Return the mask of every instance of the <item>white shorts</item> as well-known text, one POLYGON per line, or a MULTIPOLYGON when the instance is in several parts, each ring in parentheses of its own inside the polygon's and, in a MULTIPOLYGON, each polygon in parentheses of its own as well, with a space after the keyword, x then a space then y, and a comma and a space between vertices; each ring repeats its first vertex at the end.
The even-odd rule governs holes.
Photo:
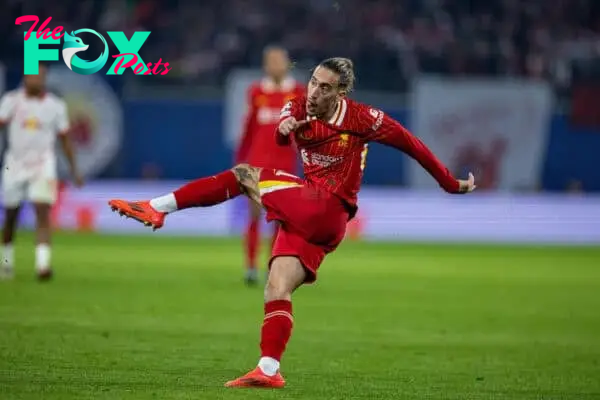
POLYGON ((41 168, 29 171, 21 169, 7 168, 7 165, 3 166, 2 177, 2 203, 5 208, 18 208, 24 201, 51 205, 56 202, 58 193, 58 184, 56 168, 54 163, 48 162, 41 168))

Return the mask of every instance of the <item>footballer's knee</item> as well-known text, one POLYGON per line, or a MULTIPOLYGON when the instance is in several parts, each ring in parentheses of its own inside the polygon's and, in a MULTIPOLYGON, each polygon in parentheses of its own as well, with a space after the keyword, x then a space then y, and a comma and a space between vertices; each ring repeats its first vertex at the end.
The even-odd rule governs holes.
POLYGON ((277 300, 291 300, 291 296, 295 289, 299 287, 304 281, 306 277, 306 273, 298 258, 289 256, 282 256, 276 258, 272 261, 268 279, 265 288, 264 297, 266 302, 277 300))
POLYGON ((245 163, 236 165, 232 168, 232 172, 235 174, 236 178, 240 185, 244 193, 253 200, 260 203, 260 192, 258 186, 260 175, 261 168, 255 167, 245 163))
POLYGON ((257 184, 258 182, 261 168, 252 166, 252 165, 246 163, 242 163, 233 167, 232 169, 237 179, 242 185, 249 184, 257 184))

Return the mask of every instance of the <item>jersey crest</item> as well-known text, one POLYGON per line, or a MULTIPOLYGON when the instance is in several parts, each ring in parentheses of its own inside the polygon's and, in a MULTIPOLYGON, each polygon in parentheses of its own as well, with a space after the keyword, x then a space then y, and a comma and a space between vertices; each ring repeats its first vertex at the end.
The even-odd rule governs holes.
POLYGON ((39 129, 40 129, 40 121, 35 117, 28 117, 30 118, 26 118, 23 122, 23 126, 22 127, 26 130, 31 131, 35 131, 39 129))
POLYGON ((348 145, 349 139, 349 134, 347 133, 342 133, 341 135, 340 133, 339 145, 345 147, 348 145))

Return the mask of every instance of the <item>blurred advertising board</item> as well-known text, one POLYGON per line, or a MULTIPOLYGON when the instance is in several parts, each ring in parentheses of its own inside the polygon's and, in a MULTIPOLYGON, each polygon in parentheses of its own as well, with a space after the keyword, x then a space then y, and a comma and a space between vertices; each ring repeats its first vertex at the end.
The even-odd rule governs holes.
MULTIPOLYGON (((359 204, 360 208, 357 218, 349 224, 348 235, 354 238, 391 241, 513 243, 545 244, 600 244, 600 196, 535 194, 529 195, 482 193, 465 196, 447 195, 440 191, 426 191, 366 188, 361 193, 359 204)), ((111 198, 143 199, 166 193, 184 183, 172 181, 167 182, 115 181, 91 183, 79 190, 64 187, 53 213, 54 224, 59 229, 90 231, 115 234, 137 234, 223 236, 238 235, 243 232, 247 215, 247 200, 242 197, 215 207, 190 209, 170 215, 164 228, 154 233, 150 230, 131 220, 122 219, 108 208, 107 201, 111 198)), ((34 226, 33 214, 30 207, 25 207, 21 221, 28 227, 34 226)))
MULTIPOLYGON (((552 90, 546 83, 534 81, 506 80, 451 79, 425 77, 415 81, 412 92, 412 110, 411 119, 413 131, 454 173, 466 176, 471 170, 478 180, 478 186, 483 189, 513 190, 517 188, 535 188, 540 184, 549 137, 549 127, 554 104, 552 90)), ((417 164, 411 162, 408 176, 411 187, 420 189, 433 188, 438 184, 417 164)))

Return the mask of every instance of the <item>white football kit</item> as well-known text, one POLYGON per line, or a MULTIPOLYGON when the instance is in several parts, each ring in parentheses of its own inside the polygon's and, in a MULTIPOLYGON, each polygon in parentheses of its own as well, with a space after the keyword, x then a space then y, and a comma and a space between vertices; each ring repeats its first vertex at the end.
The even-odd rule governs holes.
POLYGON ((52 204, 56 201, 58 189, 57 174, 57 157, 55 148, 57 135, 65 135, 69 127, 66 104, 63 100, 48 92, 40 97, 27 96, 22 88, 5 93, 0 102, 0 121, 5 121, 8 128, 8 146, 4 157, 2 175, 2 186, 3 204, 5 208, 16 208, 25 200, 36 203, 52 204))

